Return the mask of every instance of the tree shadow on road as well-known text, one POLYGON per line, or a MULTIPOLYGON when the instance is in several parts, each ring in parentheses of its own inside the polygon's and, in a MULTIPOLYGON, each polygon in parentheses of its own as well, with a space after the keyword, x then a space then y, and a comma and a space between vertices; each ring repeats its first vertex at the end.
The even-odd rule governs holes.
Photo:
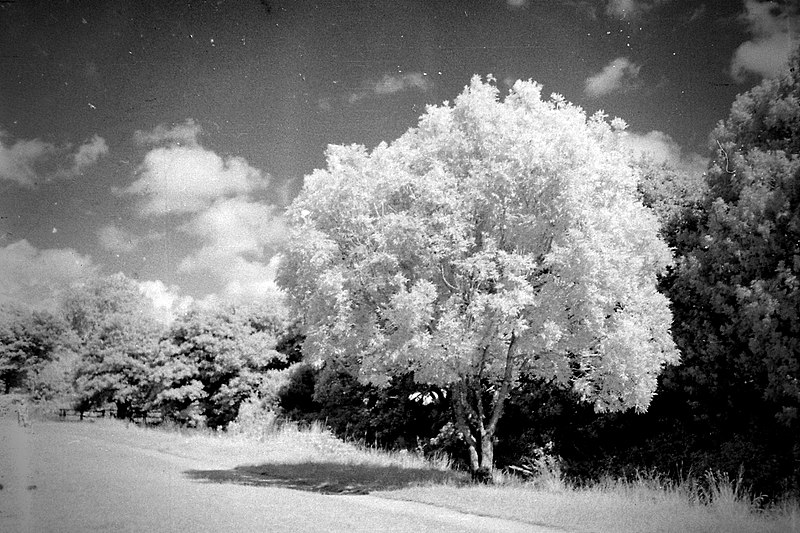
POLYGON ((254 486, 277 487, 310 491, 328 494, 367 494, 372 491, 396 490, 414 485, 445 484, 465 484, 468 478, 462 473, 448 471, 390 466, 347 464, 328 462, 303 462, 301 463, 267 463, 259 465, 247 465, 225 470, 189 470, 184 473, 190 478, 201 482, 218 483, 230 483, 254 486))

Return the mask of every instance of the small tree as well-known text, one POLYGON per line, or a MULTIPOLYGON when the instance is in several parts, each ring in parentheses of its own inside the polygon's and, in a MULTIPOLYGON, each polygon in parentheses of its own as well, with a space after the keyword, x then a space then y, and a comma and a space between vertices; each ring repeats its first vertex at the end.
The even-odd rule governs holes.
POLYGON ((361 146, 329 146, 326 170, 314 171, 287 212, 293 231, 277 277, 306 323, 304 351, 310 358, 348 367, 363 380, 384 385, 390 376, 413 371, 415 380, 448 389, 456 425, 467 446, 473 474, 492 471, 495 433, 511 388, 522 373, 570 385, 599 410, 646 409, 655 390, 657 376, 664 364, 677 362, 678 356, 670 335, 671 314, 666 299, 656 291, 656 277, 671 261, 670 249, 657 237, 658 221, 636 198, 637 177, 620 149, 617 131, 625 128, 621 119, 608 124, 601 113, 590 118, 557 94, 543 102, 539 84, 518 81, 502 103, 495 86, 476 77, 454 103, 428 108, 418 124, 390 146, 381 144, 370 154, 361 146))

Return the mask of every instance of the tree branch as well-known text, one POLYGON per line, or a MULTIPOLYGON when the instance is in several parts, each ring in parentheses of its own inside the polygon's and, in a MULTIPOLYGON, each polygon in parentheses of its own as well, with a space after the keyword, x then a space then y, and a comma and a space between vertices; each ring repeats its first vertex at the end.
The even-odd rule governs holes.
POLYGON ((477 441, 472 433, 468 420, 467 408, 469 408, 464 389, 463 382, 456 382, 453 387, 454 396, 453 400, 453 408, 455 412, 456 424, 459 430, 463 435, 465 440, 470 447, 477 447, 477 441))
POLYGON ((441 276, 443 281, 446 285, 448 287, 454 292, 458 292, 458 289, 454 286, 449 283, 445 276, 444 271, 444 265, 440 263, 440 268, 441 276))
POLYGON ((502 415, 505 400, 509 393, 512 375, 513 375, 513 361, 514 351, 517 340, 516 334, 512 330, 511 339, 507 350, 506 363, 503 379, 499 390, 495 392, 493 400, 494 405, 491 419, 486 429, 488 434, 493 435, 496 429, 497 424, 502 415))
POLYGON ((725 158, 725 172, 731 174, 735 174, 735 171, 731 171, 729 168, 729 159, 728 155, 726 151, 722 146, 718 139, 716 142, 717 143, 719 148, 722 152, 725 158))
POLYGON ((484 373, 486 361, 486 356, 490 345, 486 345, 483 350, 481 357, 477 378, 477 382, 474 391, 476 398, 476 403, 478 423, 478 428, 481 436, 483 436, 485 429, 484 423, 485 419, 485 413, 482 395, 482 378, 484 373))

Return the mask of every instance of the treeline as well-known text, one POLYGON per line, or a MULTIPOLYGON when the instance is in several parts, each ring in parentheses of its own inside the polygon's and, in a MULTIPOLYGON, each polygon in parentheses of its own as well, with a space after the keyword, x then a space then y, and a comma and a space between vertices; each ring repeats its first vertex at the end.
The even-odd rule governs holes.
MULTIPOLYGON (((674 477, 701 475, 710 468, 738 476, 758 495, 800 494, 800 133, 800 55, 795 55, 785 75, 764 82, 736 99, 727 118, 712 132, 709 143, 712 160, 704 176, 694 176, 668 166, 639 158, 641 200, 660 217, 662 236, 674 250, 675 263, 660 280, 660 291, 670 298, 674 320, 672 334, 681 354, 681 364, 665 368, 648 413, 597 414, 575 394, 544 380, 521 376, 511 392, 496 438, 495 463, 501 468, 546 455, 559 456, 565 474, 577 480, 652 469, 674 477)), ((467 460, 451 417, 450 390, 417 384, 411 375, 394 375, 384 388, 362 384, 345 365, 314 366, 301 360, 302 329, 279 304, 192 309, 165 328, 155 320, 150 305, 132 281, 119 274, 70 290, 55 313, 5 308, 0 326, 0 380, 7 391, 22 388, 38 399, 71 398, 78 409, 114 404, 120 417, 139 409, 162 409, 168 417, 182 424, 223 428, 236 418, 243 402, 301 421, 322 420, 339 435, 383 446, 451 453, 456 460, 467 460)))
POLYGON ((67 403, 79 411, 113 407, 120 419, 150 410, 161 410, 166 418, 183 425, 223 428, 236 418, 240 403, 260 391, 269 370, 285 368, 300 356, 290 337, 296 336, 294 327, 280 304, 195 306, 176 318, 168 327, 158 321, 152 303, 140 290, 136 283, 121 273, 74 287, 64 294, 56 312, 32 311, 16 307, 5 307, 0 318, 0 377, 6 392, 16 389, 28 392, 34 400, 67 403))

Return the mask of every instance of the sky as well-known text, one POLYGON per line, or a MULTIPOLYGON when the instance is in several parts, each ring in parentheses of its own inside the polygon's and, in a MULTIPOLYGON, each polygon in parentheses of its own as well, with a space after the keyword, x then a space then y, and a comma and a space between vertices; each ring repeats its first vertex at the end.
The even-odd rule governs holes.
POLYGON ((257 299, 273 293, 278 250, 286 233, 281 214, 301 188, 304 176, 323 166, 326 145, 360 143, 371 149, 382 141, 391 142, 417 123, 426 106, 454 100, 474 74, 494 76, 502 95, 516 79, 533 79, 544 86, 544 94, 559 93, 591 114, 600 109, 629 123, 629 146, 692 172, 702 172, 709 156, 709 134, 719 119, 725 118, 736 95, 779 72, 800 40, 800 11, 793 2, 645 0, 369 0, 199 0, 169 1, 131 0, 4 0, 0 2, 0 270, 0 301, 50 307, 63 288, 92 276, 121 272, 136 280, 158 306, 169 311, 206 298, 257 299))

